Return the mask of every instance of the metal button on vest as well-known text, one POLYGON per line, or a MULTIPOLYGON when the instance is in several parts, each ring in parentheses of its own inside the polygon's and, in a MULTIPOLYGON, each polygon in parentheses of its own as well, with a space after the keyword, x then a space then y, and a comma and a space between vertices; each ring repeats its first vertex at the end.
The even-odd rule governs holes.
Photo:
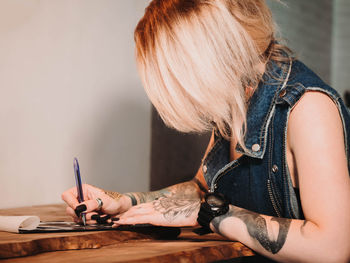
POLYGON ((278 171, 278 166, 277 165, 273 165, 272 167, 272 171, 273 173, 277 173, 278 171))
POLYGON ((281 99, 283 97, 286 95, 286 91, 284 88, 280 93, 279 95, 281 99))
POLYGON ((258 152, 260 149, 260 145, 259 144, 255 144, 252 146, 252 150, 255 152, 258 152))
POLYGON ((202 167, 204 173, 208 172, 207 171, 207 166, 205 165, 203 165, 203 169, 202 167))

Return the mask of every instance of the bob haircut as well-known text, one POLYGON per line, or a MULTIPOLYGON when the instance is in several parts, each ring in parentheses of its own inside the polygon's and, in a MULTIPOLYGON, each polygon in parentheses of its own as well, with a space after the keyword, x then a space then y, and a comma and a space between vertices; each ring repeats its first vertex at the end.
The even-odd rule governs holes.
POLYGON ((288 49, 275 41, 275 25, 269 9, 264 0, 153 0, 146 9, 143 17, 139 22, 135 30, 136 58, 141 79, 148 96, 166 125, 183 132, 205 132, 215 128, 227 140, 233 139, 245 149, 244 140, 244 132, 246 128, 246 113, 248 101, 246 91, 247 87, 255 88, 260 80, 262 75, 257 66, 271 58, 280 61, 284 60, 283 51, 288 49))

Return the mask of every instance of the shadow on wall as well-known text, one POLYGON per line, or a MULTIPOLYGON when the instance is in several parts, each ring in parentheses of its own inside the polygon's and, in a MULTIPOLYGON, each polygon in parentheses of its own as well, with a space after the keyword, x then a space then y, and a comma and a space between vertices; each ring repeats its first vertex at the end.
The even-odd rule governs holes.
POLYGON ((344 96, 344 100, 347 107, 350 108, 350 91, 345 91, 344 96))
POLYGON ((208 144, 210 137, 210 133, 206 134, 183 134, 167 127, 161 119, 156 111, 152 106, 152 135, 151 158, 151 190, 156 190, 171 185, 193 179, 201 163, 202 158, 208 144))
MULTIPOLYGON (((91 142, 91 152, 89 158, 90 173, 89 183, 93 184, 101 188, 123 192, 132 191, 143 191, 148 190, 149 184, 149 172, 150 116, 149 104, 145 103, 141 103, 135 98, 131 96, 122 99, 117 97, 108 105, 101 105, 100 119, 95 122, 100 124, 96 129, 94 136, 94 141, 91 142)), ((131 90, 136 87, 130 87, 131 90)))

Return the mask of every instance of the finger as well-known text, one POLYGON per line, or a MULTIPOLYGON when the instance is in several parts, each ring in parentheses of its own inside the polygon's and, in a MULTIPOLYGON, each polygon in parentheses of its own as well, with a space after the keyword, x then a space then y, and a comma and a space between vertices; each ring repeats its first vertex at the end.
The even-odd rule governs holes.
POLYGON ((71 207, 75 209, 75 208, 79 203, 77 199, 77 195, 76 188, 72 188, 62 193, 61 197, 63 201, 64 201, 71 207))
POLYGON ((98 211, 98 202, 94 199, 90 200, 88 200, 80 203, 76 206, 75 211, 78 217, 83 212, 87 213, 95 211, 98 211))
POLYGON ((115 216, 113 218, 113 216, 109 219, 107 221, 108 224, 114 223, 113 224, 117 223, 117 221, 121 220, 119 219, 119 215, 115 216))
POLYGON ((80 217, 83 212, 86 213, 84 212, 88 209, 87 208, 86 204, 82 203, 78 205, 74 210, 78 218, 79 217, 80 217))
POLYGON ((152 224, 154 215, 150 214, 146 214, 148 215, 141 215, 133 217, 124 218, 122 219, 121 217, 119 221, 115 222, 115 225, 127 225, 144 224, 148 223, 152 224))
POLYGON ((93 213, 86 213, 86 220, 96 220, 94 218, 95 216, 99 216, 99 214, 95 212, 91 212, 93 213))
POLYGON ((83 184, 82 187, 84 196, 84 200, 88 200, 92 199, 96 196, 100 195, 102 190, 94 186, 87 184, 83 184))
POLYGON ((76 219, 78 220, 79 219, 76 214, 75 212, 71 207, 67 206, 66 210, 66 214, 72 217, 74 221, 76 219))
POLYGON ((109 215, 106 215, 98 217, 96 221, 97 221, 98 224, 106 224, 108 220, 109 220, 111 216, 109 215))
POLYGON ((97 224, 95 220, 88 220, 87 219, 86 224, 91 225, 96 225, 97 224))
POLYGON ((111 217, 110 221, 116 222, 120 220, 119 215, 117 216, 111 217))

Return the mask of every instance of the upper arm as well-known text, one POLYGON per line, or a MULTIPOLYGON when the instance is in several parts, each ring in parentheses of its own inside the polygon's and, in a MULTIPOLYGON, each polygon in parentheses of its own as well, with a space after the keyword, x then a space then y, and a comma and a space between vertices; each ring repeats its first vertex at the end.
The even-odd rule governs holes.
POLYGON ((344 137, 343 124, 338 109, 332 99, 325 94, 318 92, 307 92, 293 109, 290 115, 288 127, 288 142, 295 161, 296 169, 298 176, 301 200, 303 211, 306 219, 315 223, 318 227, 334 237, 337 241, 344 240, 346 245, 350 243, 350 181, 344 142, 344 137))

